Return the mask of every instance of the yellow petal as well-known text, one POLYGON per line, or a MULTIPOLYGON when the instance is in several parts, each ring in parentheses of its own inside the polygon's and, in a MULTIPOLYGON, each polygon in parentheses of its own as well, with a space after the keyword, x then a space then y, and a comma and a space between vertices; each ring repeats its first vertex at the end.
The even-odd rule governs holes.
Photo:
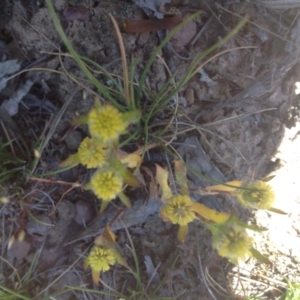
POLYGON ((82 115, 77 117, 72 121, 72 125, 75 125, 88 124, 88 115, 82 115))
POLYGON ((226 221, 227 221, 230 216, 230 215, 224 212, 219 212, 206 206, 202 204, 198 203, 194 202, 196 203, 193 203, 193 211, 205 219, 211 221, 218 223, 222 223, 226 221))
POLYGON ((115 249, 111 249, 111 250, 114 254, 115 257, 118 263, 124 266, 128 266, 128 265, 125 259, 121 257, 121 256, 115 249))
POLYGON ((169 219, 166 215, 163 209, 160 211, 160 216, 164 222, 165 222, 169 221, 169 219))
POLYGON ((179 227, 179 231, 177 237, 180 242, 184 242, 186 235, 188 231, 188 225, 182 225, 180 226, 179 227))
POLYGON ((115 243, 116 237, 116 236, 111 230, 108 224, 107 224, 103 233, 103 235, 109 242, 114 243, 115 243))
POLYGON ((216 185, 207 187, 202 190, 204 193, 211 194, 215 194, 223 192, 230 192, 228 193, 234 192, 237 188, 242 186, 243 182, 241 181, 229 181, 231 182, 227 182, 224 184, 216 185))
POLYGON ((120 169, 119 171, 125 183, 133 187, 140 187, 141 185, 137 179, 132 173, 129 169, 125 168, 124 169, 120 169))
MULTIPOLYGON (((151 171, 148 167, 143 166, 142 169, 150 178, 149 189, 149 194, 150 198, 160 199, 159 198, 158 187, 152 172, 151 171)), ((145 184, 144 186, 146 186, 145 184)))
POLYGON ((110 201, 104 201, 102 200, 100 209, 99 213, 103 213, 103 212, 106 208, 109 202, 110 201))
POLYGON ((174 167, 176 179, 181 188, 181 194, 186 195, 188 195, 188 190, 186 173, 186 169, 182 161, 180 160, 175 160, 174 163, 174 167))
POLYGON ((105 244, 105 239, 103 233, 101 234, 95 238, 94 243, 95 245, 100 246, 105 244))
POLYGON ((130 207, 132 206, 130 201, 128 197, 122 192, 118 194, 118 196, 123 203, 126 207, 130 207))
POLYGON ((69 156, 66 160, 62 161, 59 165, 59 167, 65 167, 74 166, 80 163, 79 157, 78 157, 77 153, 75 154, 73 154, 69 156))
POLYGON ((99 286, 99 283, 100 271, 96 271, 92 270, 92 275, 93 281, 95 284, 95 285, 99 286))
POLYGON ((163 193, 162 198, 162 200, 166 200, 165 201, 171 198, 172 196, 172 192, 168 184, 168 175, 169 175, 168 171, 167 171, 158 165, 156 163, 156 179, 159 184, 161 188, 163 193))
POLYGON ((126 164, 128 168, 134 168, 138 166, 141 162, 142 160, 140 156, 140 155, 133 153, 129 154, 127 154, 122 157, 121 158, 120 160, 122 164, 126 164))
POLYGON ((88 258, 86 258, 84 262, 84 263, 83 267, 85 271, 87 269, 89 265, 88 260, 88 258))
POLYGON ((135 110, 131 111, 124 113, 122 117, 123 117, 123 119, 129 123, 136 123, 140 120, 141 116, 141 111, 139 110, 135 110))
POLYGON ((159 146, 159 144, 157 143, 151 143, 149 144, 138 148, 134 153, 137 154, 141 155, 147 151, 159 146))

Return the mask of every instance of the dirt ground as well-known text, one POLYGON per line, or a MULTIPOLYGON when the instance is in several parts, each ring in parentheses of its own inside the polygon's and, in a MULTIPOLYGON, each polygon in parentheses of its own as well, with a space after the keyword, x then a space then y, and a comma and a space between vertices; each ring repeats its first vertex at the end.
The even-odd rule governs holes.
MULTIPOLYGON (((132 213, 124 216, 123 222, 115 222, 112 228, 117 235, 118 249, 131 267, 136 268, 131 252, 126 245, 131 245, 126 226, 137 254, 142 281, 152 299, 193 299, 249 299, 252 295, 264 299, 276 299, 286 287, 284 276, 293 282, 300 282, 300 205, 298 187, 299 156, 297 152, 299 141, 299 105, 300 95, 295 93, 295 83, 300 80, 299 54, 300 50, 300 6, 270 8, 263 0, 258 4, 242 1, 160 1, 108 1, 52 0, 54 6, 69 40, 79 54, 97 63, 113 74, 122 76, 119 44, 108 13, 115 17, 121 29, 128 60, 137 57, 136 78, 140 77, 147 60, 166 35, 165 29, 139 33, 125 31, 123 25, 125 21, 169 17, 169 11, 183 17, 202 9, 203 14, 183 27, 165 46, 151 68, 147 80, 147 86, 154 94, 159 92, 170 77, 163 61, 178 81, 183 77, 195 55, 207 49, 223 37, 247 14, 249 21, 236 36, 204 59, 212 58, 179 92, 179 112, 166 138, 188 164, 204 175, 218 181, 261 179, 271 174, 277 175, 271 182, 276 194, 275 206, 288 214, 283 216, 263 211, 256 212, 243 209, 230 197, 192 195, 194 199, 217 210, 237 213, 241 220, 267 227, 269 231, 254 234, 256 248, 269 258, 272 264, 264 265, 251 258, 237 268, 212 250, 210 232, 200 223, 193 223, 184 244, 179 243, 176 238, 177 228, 159 219, 160 202, 149 195, 149 181, 143 189, 129 192, 133 206, 132 213), (67 8, 82 6, 80 11, 67 13, 67 8)), ((101 276, 107 286, 94 287, 90 272, 82 269, 84 257, 94 238, 117 214, 122 204, 117 200, 99 217, 99 202, 92 192, 70 188, 54 182, 87 182, 92 173, 81 166, 46 177, 52 182, 33 181, 27 178, 58 170, 58 164, 75 151, 88 132, 86 126, 75 127, 70 124, 76 116, 87 113, 94 103, 93 86, 83 81, 86 89, 61 73, 66 72, 79 78, 84 76, 72 58, 62 55, 67 51, 54 27, 45 1, 21 0, 17 1, 0 1, 0 102, 1 138, 4 142, 12 138, 16 156, 24 161, 28 176, 16 176, 3 184, 1 197, 9 198, 9 203, 1 206, 1 247, 0 279, 1 285, 17 290, 23 290, 30 299, 43 299, 70 286, 98 289, 110 292, 109 286, 128 297, 136 287, 136 280, 119 265, 101 276), (39 160, 34 159, 34 151, 42 143, 46 145, 39 160), (25 231, 25 240, 11 242, 21 231, 25 231), (62 196, 64 196, 54 215, 50 213, 62 196), (13 99, 16 105, 12 107, 4 104, 13 99), (17 272, 24 285, 16 282, 17 272)), ((162 149, 155 148, 146 154, 144 164, 154 171, 154 163, 167 166, 172 158, 162 149)), ((84 291, 72 290, 52 299, 114 299, 84 291)), ((152 128, 171 119, 169 112, 176 105, 171 98, 165 109, 151 121, 152 128)), ((189 188, 204 187, 211 184, 188 171, 189 188)), ((97 73, 97 78, 108 87, 110 83, 105 76, 97 73)), ((145 99, 145 110, 152 105, 145 99)))

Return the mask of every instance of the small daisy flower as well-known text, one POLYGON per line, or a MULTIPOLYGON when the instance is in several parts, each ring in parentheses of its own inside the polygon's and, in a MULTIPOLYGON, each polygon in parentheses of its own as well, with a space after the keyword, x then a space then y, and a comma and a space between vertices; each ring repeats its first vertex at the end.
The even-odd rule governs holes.
POLYGON ((202 218, 207 221, 212 221, 216 223, 222 223, 228 220, 229 216, 226 212, 219 212, 204 205, 196 202, 192 201, 189 196, 185 195, 177 195, 172 197, 162 209, 160 213, 161 216, 164 221, 169 221, 174 224, 178 224, 179 228, 178 237, 179 241, 183 242, 187 233, 188 229, 188 224, 192 222, 196 219, 202 218))
POLYGON ((98 138, 105 143, 118 139, 119 135, 123 134, 128 126, 128 122, 124 120, 123 115, 115 107, 108 105, 106 106, 94 108, 89 112, 88 117, 88 122, 90 133, 93 137, 97 137, 98 138))
POLYGON ((106 151, 103 145, 99 145, 95 140, 87 137, 81 143, 78 150, 78 158, 82 164, 86 166, 88 168, 93 168, 102 167, 106 162, 106 151))
POLYGON ((218 251, 219 255, 223 257, 227 257, 231 262, 236 263, 240 260, 244 260, 246 255, 251 255, 250 251, 252 247, 253 240, 249 237, 245 229, 245 228, 239 226, 233 223, 229 223, 221 226, 219 230, 213 235, 213 239, 212 243, 213 247, 218 251))
POLYGON ((96 244, 92 248, 88 256, 84 262, 84 268, 85 270, 90 266, 92 270, 92 277, 95 284, 98 285, 99 283, 99 277, 101 272, 105 272, 109 270, 112 266, 116 264, 116 262, 125 266, 127 265, 126 261, 121 257, 117 250, 115 250, 114 246, 116 238, 115 234, 111 230, 107 224, 102 234, 97 237, 94 242, 96 244))
POLYGON ((85 262, 85 266, 90 266, 93 271, 100 272, 104 272, 109 270, 111 266, 113 266, 116 262, 116 258, 112 249, 102 245, 95 245, 90 252, 88 257, 86 258, 85 262))
POLYGON ((164 216, 174 224, 185 225, 193 221, 196 217, 195 213, 193 209, 193 203, 189 197, 184 195, 176 195, 171 198, 168 202, 166 206, 162 209, 164 216))
POLYGON ((123 182, 122 178, 118 173, 111 171, 107 170, 107 171, 96 172, 92 177, 90 183, 90 187, 98 198, 100 198, 104 201, 109 201, 115 198, 122 190, 123 182))
POLYGON ((164 221, 170 221, 174 224, 179 224, 179 231, 177 237, 179 241, 183 242, 188 231, 188 224, 193 221, 196 217, 194 210, 194 203, 188 196, 184 195, 176 195, 171 198, 167 203, 165 207, 162 208, 160 214, 164 221))
POLYGON ((258 181, 254 183, 250 183, 243 186, 244 189, 240 189, 236 190, 235 195, 237 199, 240 203, 241 204, 246 207, 258 209, 270 209, 272 206, 275 200, 275 195, 270 185, 267 183, 263 181, 258 181))
POLYGON ((117 261, 119 256, 115 249, 112 248, 104 245, 95 245, 90 252, 84 263, 84 269, 86 269, 90 266, 92 270, 92 274, 93 282, 97 285, 99 285, 99 279, 101 272, 104 272, 109 270, 117 261))

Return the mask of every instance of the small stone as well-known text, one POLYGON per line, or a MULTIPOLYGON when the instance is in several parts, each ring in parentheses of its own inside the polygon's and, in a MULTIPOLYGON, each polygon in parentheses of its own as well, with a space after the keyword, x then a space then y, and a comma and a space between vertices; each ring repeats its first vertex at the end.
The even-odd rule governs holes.
POLYGON ((88 20, 90 16, 90 12, 89 11, 86 7, 82 6, 68 6, 64 8, 63 13, 64 18, 69 22, 77 20, 82 22, 88 20))
POLYGON ((26 230, 29 235, 33 235, 46 236, 50 233, 50 231, 52 228, 52 222, 50 218, 46 215, 38 215, 40 216, 35 216, 36 220, 32 219, 29 219, 28 224, 27 222, 26 230))
POLYGON ((83 138, 81 133, 78 131, 71 131, 67 133, 65 137, 65 141, 67 145, 68 149, 73 151, 78 149, 80 144, 81 143, 83 138))
POLYGON ((193 104, 195 100, 194 94, 194 90, 190 88, 188 88, 185 92, 185 97, 187 104, 187 106, 189 106, 193 104))
MULTIPOLYGON (((170 41, 174 49, 177 53, 181 53, 185 50, 185 46, 189 44, 196 34, 197 32, 197 26, 195 22, 194 21, 190 21, 184 26, 175 33, 170 41)), ((188 15, 184 16, 188 18, 188 15)))
POLYGON ((92 220, 94 216, 94 212, 93 211, 90 203, 80 200, 78 200, 75 204, 76 211, 76 215, 75 220, 79 225, 84 225, 88 223, 92 220))
POLYGON ((30 248, 30 244, 26 241, 25 240, 21 242, 17 240, 16 240, 11 247, 9 251, 11 252, 13 256, 19 260, 24 259, 22 258, 26 257, 29 252, 30 248))
POLYGON ((150 32, 142 32, 144 33, 140 33, 137 40, 137 44, 140 46, 144 46, 148 41, 149 40, 150 32))

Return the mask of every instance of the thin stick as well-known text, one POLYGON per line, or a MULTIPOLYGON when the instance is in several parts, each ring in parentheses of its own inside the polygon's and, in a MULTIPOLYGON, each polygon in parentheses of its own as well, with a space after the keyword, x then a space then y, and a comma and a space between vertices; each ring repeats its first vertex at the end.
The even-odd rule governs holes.
POLYGON ((129 87, 128 67, 127 65, 126 54, 123 39, 118 25, 115 19, 112 15, 113 14, 109 13, 109 17, 110 17, 115 29, 119 43, 120 50, 121 54, 122 61, 123 75, 124 88, 125 98, 128 104, 130 104, 131 100, 130 98, 129 87))
MULTIPOLYGON (((173 122, 177 114, 179 102, 178 92, 174 95, 176 103, 175 104, 175 110, 172 116, 172 117, 169 122, 165 129, 169 128, 173 122)), ((156 55, 160 58, 164 65, 167 71, 171 77, 172 77, 171 71, 170 70, 168 66, 164 60, 160 55, 156 55)), ((171 139, 167 144, 167 145, 171 143, 175 139, 177 130, 178 129, 177 122, 176 123, 176 131, 174 135, 171 139)), ((172 78, 172 79, 173 83, 173 84, 176 90, 176 84, 174 79, 172 78)))
POLYGON ((203 281, 204 281, 204 284, 209 293, 214 300, 217 300, 213 292, 210 288, 207 282, 206 278, 204 274, 200 256, 199 254, 197 255, 199 266, 199 267, 203 281))
MULTIPOLYGON (((66 100, 66 101, 63 106, 58 113, 54 119, 52 124, 47 135, 44 140, 44 141, 39 150, 40 153, 42 157, 42 154, 43 150, 45 149, 51 138, 54 133, 55 130, 58 125, 58 124, 66 110, 68 106, 74 98, 74 97, 79 90, 79 87, 76 87, 72 93, 66 100)), ((40 158, 37 158, 32 169, 30 173, 31 175, 34 173, 40 158)))
POLYGON ((17 270, 11 263, 1 256, 0 255, 0 259, 4 261, 9 266, 13 269, 18 279, 19 284, 21 284, 21 279, 19 275, 17 270))
POLYGON ((53 183, 67 185, 71 185, 75 187, 80 187, 81 185, 82 184, 69 182, 61 181, 57 181, 49 179, 45 179, 36 177, 29 177, 30 180, 38 181, 48 183, 53 183))
MULTIPOLYGON (((0 123, 2 127, 8 141, 10 141, 11 140, 9 135, 3 122, 2 121, 1 119, 0 122, 0 123)), ((11 142, 9 142, 9 146, 11 149, 12 153, 15 159, 17 157, 13 146, 11 142)))
MULTIPOLYGON (((66 75, 67 76, 78 85, 87 90, 96 97, 100 99, 104 102, 105 102, 105 99, 103 98, 97 93, 82 83, 76 79, 71 75, 70 74, 66 69, 62 61, 61 56, 59 51, 59 60, 62 67, 66 75)), ((87 66, 86 64, 85 66, 87 66)))
POLYGON ((90 248, 86 248, 79 257, 75 260, 73 264, 72 264, 63 272, 54 280, 45 288, 34 297, 33 299, 37 299, 38 297, 52 286, 64 276, 71 268, 75 266, 75 265, 84 255, 89 249, 90 248))
POLYGON ((235 51, 235 50, 248 49, 255 49, 258 47, 252 46, 243 46, 241 47, 237 47, 229 49, 227 49, 216 54, 211 57, 198 67, 192 74, 193 77, 196 73, 197 73, 208 63, 217 57, 228 52, 235 51))
MULTIPOLYGON (((271 34, 272 35, 277 37, 291 44, 297 48, 298 50, 299 48, 300 47, 293 42, 267 29, 260 26, 256 23, 251 21, 250 22, 248 18, 247 22, 254 26, 271 34)), ((244 18, 240 15, 232 12, 233 11, 228 10, 217 3, 216 2, 216 6, 225 11, 239 18, 244 18)))
POLYGON ((76 188, 76 186, 72 186, 64 192, 60 198, 55 206, 49 214, 49 216, 53 215, 56 211, 61 202, 66 194, 67 194, 75 188, 76 188))

